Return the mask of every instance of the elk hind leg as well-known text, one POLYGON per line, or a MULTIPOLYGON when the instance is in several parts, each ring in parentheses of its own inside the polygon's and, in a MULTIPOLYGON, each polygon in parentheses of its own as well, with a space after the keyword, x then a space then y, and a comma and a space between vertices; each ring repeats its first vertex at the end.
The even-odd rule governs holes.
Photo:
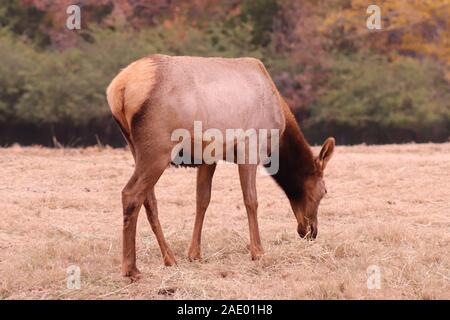
POLYGON ((168 246, 165 239, 159 220, 158 215, 157 203, 155 195, 154 188, 152 188, 144 202, 144 206, 146 210, 147 217, 151 227, 155 235, 160 248, 164 263, 167 266, 171 266, 177 263, 172 252, 168 246))
POLYGON ((123 218, 123 248, 122 271, 123 275, 129 277, 133 280, 137 280, 140 276, 140 272, 136 265, 136 245, 135 245, 137 221, 139 212, 145 197, 143 193, 144 186, 142 180, 134 173, 122 192, 123 218))
POLYGON ((169 162, 161 159, 150 164, 146 163, 142 167, 142 161, 137 160, 135 172, 125 187, 122 192, 123 218, 123 250, 122 271, 124 276, 128 276, 133 280, 137 280, 141 274, 136 266, 136 230, 139 211, 147 197, 148 192, 152 189, 167 166, 169 162))

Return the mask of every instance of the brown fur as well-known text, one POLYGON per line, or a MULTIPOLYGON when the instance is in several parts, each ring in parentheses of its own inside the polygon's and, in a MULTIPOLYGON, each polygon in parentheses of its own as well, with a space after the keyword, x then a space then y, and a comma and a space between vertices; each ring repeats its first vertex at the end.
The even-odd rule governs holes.
MULTIPOLYGON (((335 139, 327 140, 318 158, 314 157, 291 111, 280 95, 263 64, 258 60, 251 58, 232 59, 187 57, 173 57, 157 55, 141 59, 129 65, 114 78, 107 90, 107 97, 112 113, 129 144, 135 160, 135 171, 122 192, 123 216, 123 274, 137 280, 140 273, 136 266, 135 240, 137 219, 140 208, 144 205, 148 219, 160 247, 165 265, 176 264, 174 257, 165 240, 159 221, 154 186, 171 161, 171 151, 175 144, 170 137, 175 129, 181 128, 192 131, 193 122, 200 120, 206 125, 203 129, 216 128, 222 132, 227 128, 254 129, 278 129, 281 133, 279 150, 280 160, 279 170, 273 177, 288 197, 298 223, 298 233, 302 236, 309 234, 314 238, 317 234, 317 209, 326 189, 322 179, 324 169, 333 152, 335 139)), ((239 174, 250 230, 250 248, 252 259, 258 259, 263 253, 257 219, 256 164, 239 164, 239 174)), ((211 183, 216 164, 208 165, 203 163, 198 165, 197 190, 197 207, 194 231, 188 255, 191 260, 200 259, 200 243, 203 220, 210 199, 211 183)))
POLYGON ((308 177, 316 175, 316 168, 312 152, 297 123, 292 113, 287 105, 283 102, 283 108, 286 118, 286 126, 284 131, 281 135, 279 157, 280 155, 280 167, 277 173, 272 176, 278 184, 285 192, 289 199, 297 200, 303 197, 305 193, 303 183, 308 177))
POLYGON ((155 83, 156 66, 154 60, 146 57, 132 63, 120 72, 113 80, 107 89, 107 99, 113 115, 125 130, 126 132, 130 133, 131 125, 131 120, 136 113, 140 110, 143 104, 148 98, 149 94, 155 83))

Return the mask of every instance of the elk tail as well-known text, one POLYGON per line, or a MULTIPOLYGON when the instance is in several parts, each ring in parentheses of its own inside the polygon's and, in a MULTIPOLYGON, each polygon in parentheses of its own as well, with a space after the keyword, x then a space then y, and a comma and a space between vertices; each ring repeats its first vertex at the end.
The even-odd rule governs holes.
POLYGON ((133 143, 131 139, 131 131, 129 126, 126 120, 124 108, 125 106, 125 101, 124 97, 125 89, 125 84, 121 81, 120 77, 117 77, 112 80, 106 91, 107 100, 113 116, 130 148, 133 155, 135 154, 134 149, 133 143))

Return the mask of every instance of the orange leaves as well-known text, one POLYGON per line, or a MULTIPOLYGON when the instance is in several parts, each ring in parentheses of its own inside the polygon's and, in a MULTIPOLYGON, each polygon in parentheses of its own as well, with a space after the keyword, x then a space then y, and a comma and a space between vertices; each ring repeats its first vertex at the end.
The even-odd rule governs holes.
POLYGON ((324 20, 325 22, 322 28, 324 33, 332 35, 335 30, 340 30, 340 39, 333 39, 340 41, 344 39, 357 43, 357 46, 374 49, 374 50, 392 55, 398 53, 418 58, 430 57, 439 61, 450 69, 450 0, 432 0, 412 1, 392 0, 375 2, 381 9, 382 27, 381 31, 367 30, 365 22, 368 16, 365 11, 370 3, 364 0, 352 0, 347 7, 343 1, 336 0, 334 8, 328 12, 324 20))

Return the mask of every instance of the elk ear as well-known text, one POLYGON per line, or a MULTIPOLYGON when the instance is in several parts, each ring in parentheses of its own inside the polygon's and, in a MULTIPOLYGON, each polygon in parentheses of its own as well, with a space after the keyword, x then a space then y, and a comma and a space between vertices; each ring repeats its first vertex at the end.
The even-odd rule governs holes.
POLYGON ((335 138, 331 137, 327 139, 323 145, 318 158, 320 167, 324 170, 328 162, 331 158, 333 154, 335 145, 335 138))

